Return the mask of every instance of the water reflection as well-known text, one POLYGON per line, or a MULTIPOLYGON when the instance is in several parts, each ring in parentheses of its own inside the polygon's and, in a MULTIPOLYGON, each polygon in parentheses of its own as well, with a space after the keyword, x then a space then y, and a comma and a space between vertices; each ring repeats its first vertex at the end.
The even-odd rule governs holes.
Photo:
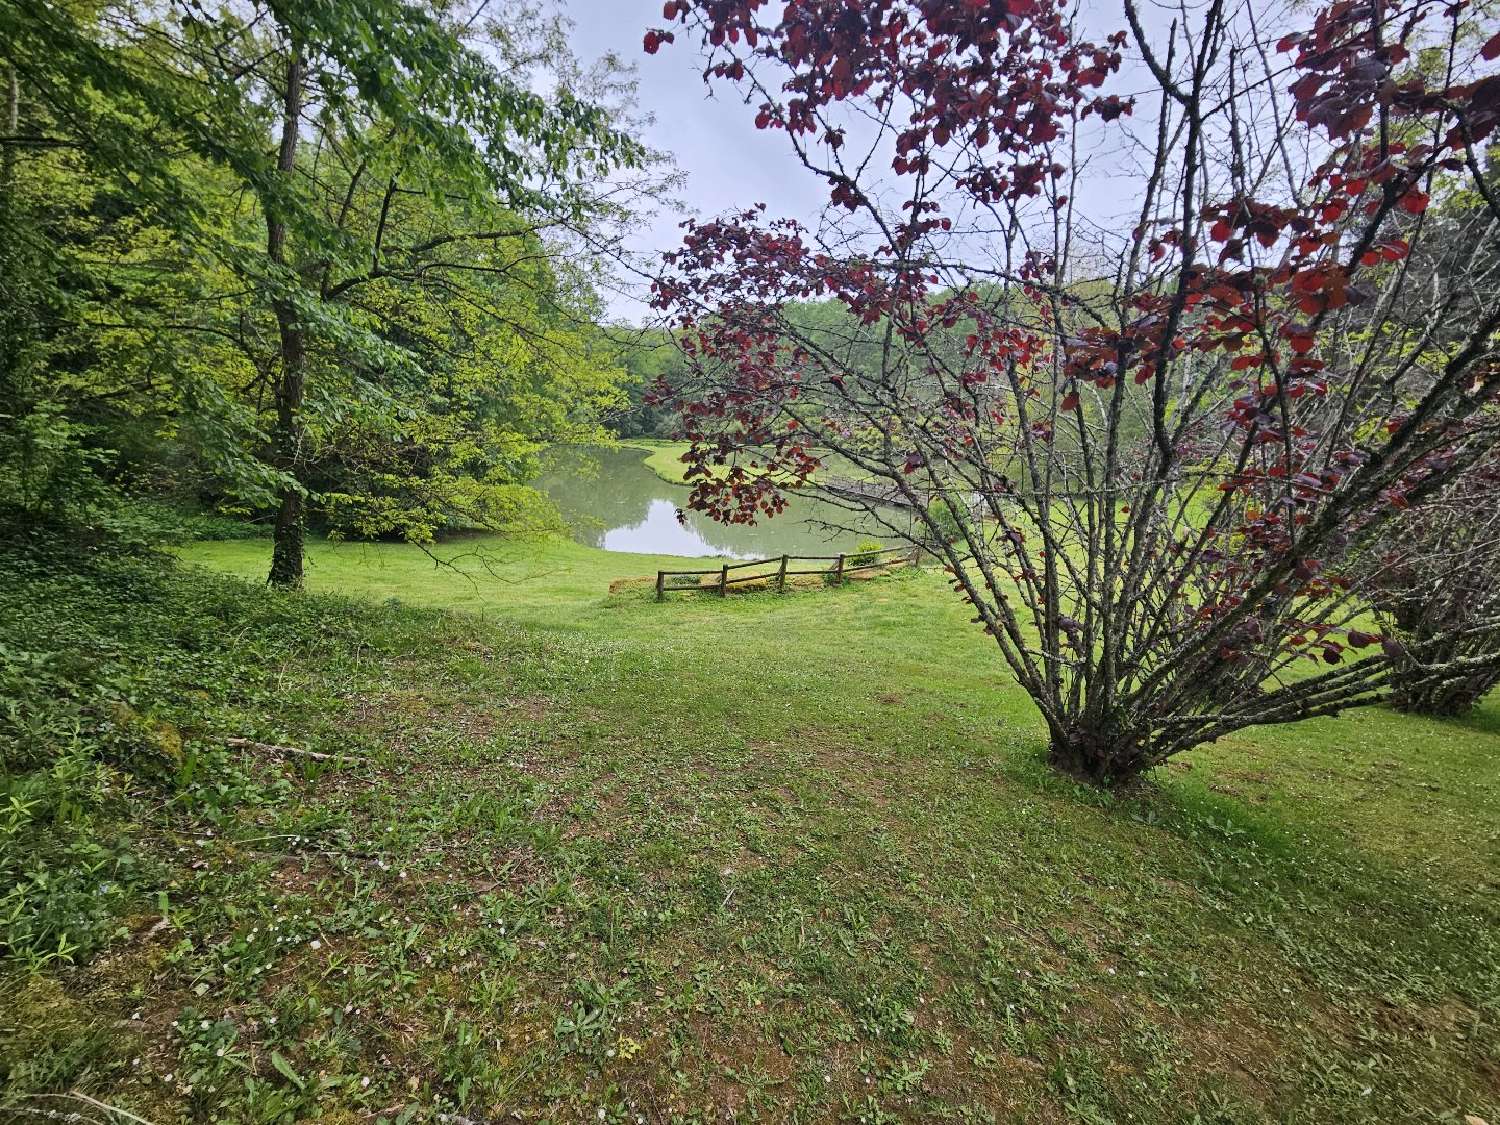
POLYGON ((852 549, 859 541, 877 537, 853 514, 807 498, 794 498, 784 514, 751 527, 720 524, 692 511, 680 523, 676 510, 687 501, 688 489, 664 481, 643 464, 645 455, 641 450, 581 446, 557 447, 548 453, 543 473, 533 484, 554 499, 578 542, 611 551, 689 556, 748 558, 783 554, 832 554, 852 549), (831 530, 820 523, 842 525, 846 530, 831 530))

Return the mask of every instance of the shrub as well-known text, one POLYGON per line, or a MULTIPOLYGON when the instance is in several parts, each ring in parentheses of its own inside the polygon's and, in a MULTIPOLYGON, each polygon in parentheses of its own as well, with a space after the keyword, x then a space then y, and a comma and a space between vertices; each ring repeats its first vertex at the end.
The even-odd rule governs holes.
POLYGON ((693 508, 730 523, 779 514, 793 491, 887 518, 893 493, 918 517, 908 539, 941 555, 957 593, 1038 708, 1057 768, 1105 785, 1125 781, 1179 753, 1253 725, 1296 721, 1382 700, 1391 666, 1357 622, 1369 599, 1352 565, 1398 511, 1418 510, 1496 445, 1494 337, 1500 325, 1490 247, 1500 206, 1472 152, 1499 129, 1495 40, 1476 56, 1467 37, 1429 34, 1442 5, 1418 0, 1392 25, 1378 6, 1330 3, 1298 14, 1272 62, 1244 4, 1196 10, 1186 50, 1157 53, 1136 21, 1100 42, 1077 41, 1067 6, 1048 0, 1020 5, 884 3, 862 19, 831 19, 827 0, 787 0, 779 21, 750 21, 747 4, 673 0, 646 47, 699 40, 708 83, 736 84, 758 126, 784 134, 841 217, 837 247, 761 206, 686 225, 682 247, 668 254, 652 295, 683 344, 684 368, 657 396, 681 417, 693 508), (1108 165, 1109 189, 1139 222, 1107 232, 1069 202, 1098 173, 1076 158, 1079 122, 1092 145, 1111 132, 1141 145, 1143 161, 1108 165), (864 114, 894 159, 844 162, 832 154, 845 139, 837 122, 864 114), (860 492, 816 474, 835 455, 880 483, 860 492), (1132 36, 1149 79, 1117 74, 1132 36), (1256 99, 1281 86, 1287 112, 1261 113, 1256 99), (707 470, 741 457, 759 471, 726 477, 707 470), (1161 114, 1137 134, 1131 125, 1137 104, 1161 114))

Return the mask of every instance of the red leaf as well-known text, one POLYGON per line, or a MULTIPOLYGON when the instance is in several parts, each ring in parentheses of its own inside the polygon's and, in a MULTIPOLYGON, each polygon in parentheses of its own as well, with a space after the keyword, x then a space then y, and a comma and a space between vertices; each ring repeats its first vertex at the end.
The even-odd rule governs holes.
POLYGON ((1488 40, 1481 49, 1480 53, 1482 58, 1487 61, 1492 61, 1500 57, 1500 32, 1498 32, 1488 40))
POLYGON ((674 41, 674 33, 658 30, 650 30, 644 35, 643 46, 645 51, 650 54, 655 54, 663 43, 670 43, 674 41))
POLYGON ((1080 404, 1079 394, 1075 391, 1065 395, 1061 403, 1061 409, 1065 411, 1074 411, 1078 409, 1080 404))
POLYGON ((1315 345, 1313 334, 1295 331, 1288 331, 1286 336, 1294 352, 1300 356, 1311 351, 1315 345))
POLYGON ((1420 215, 1428 208, 1429 198, 1427 194, 1415 189, 1406 193, 1400 200, 1401 207, 1409 213, 1415 215, 1420 215))

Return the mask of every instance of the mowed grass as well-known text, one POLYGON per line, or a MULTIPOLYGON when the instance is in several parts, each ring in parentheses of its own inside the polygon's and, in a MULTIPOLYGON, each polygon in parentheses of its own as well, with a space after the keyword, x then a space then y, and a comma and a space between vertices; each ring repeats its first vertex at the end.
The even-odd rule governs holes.
MULTIPOLYGON (((682 458, 691 448, 690 442, 643 438, 631 438, 620 441, 622 446, 645 450, 644 464, 663 480, 673 484, 685 484, 687 467, 682 458)), ((813 476, 832 475, 848 480, 866 478, 868 474, 843 457, 825 450, 820 457, 821 467, 813 476)), ((728 471, 727 466, 709 465, 710 472, 720 477, 728 471)), ((751 468, 748 458, 742 458, 741 463, 751 468)))
POLYGON ((687 467, 681 458, 691 447, 689 442, 641 438, 632 438, 621 442, 625 447, 643 449, 647 454, 645 465, 668 483, 684 484, 687 467))
MULTIPOLYGON (((1039 764, 1044 734, 1031 708, 936 572, 901 574, 840 589, 727 597, 606 592, 611 579, 653 572, 664 559, 601 553, 566 542, 489 540, 441 548, 443 567, 408 546, 313 545, 308 596, 284 596, 201 575, 158 575, 123 606, 62 584, 31 590, 31 600, 88 621, 64 646, 133 620, 135 705, 178 725, 190 753, 236 736, 335 756, 331 761, 247 750, 223 765, 229 796, 145 803, 141 828, 171 860, 158 896, 144 893, 123 935, 81 965, 12 978, 13 1011, 43 1012, 60 1039, 107 1029, 80 1063, 12 1085, 23 1093, 74 1088, 153 1120, 372 1120, 722 1121, 1453 1122, 1500 1119, 1499 707, 1458 723, 1415 719, 1381 710, 1241 735, 1188 755, 1127 796, 1106 796, 1057 778, 1039 764)), ((268 560, 264 542, 192 545, 187 562, 259 581, 268 560)), ((27 1057, 63 1049, 37 1033, 27 1057)))

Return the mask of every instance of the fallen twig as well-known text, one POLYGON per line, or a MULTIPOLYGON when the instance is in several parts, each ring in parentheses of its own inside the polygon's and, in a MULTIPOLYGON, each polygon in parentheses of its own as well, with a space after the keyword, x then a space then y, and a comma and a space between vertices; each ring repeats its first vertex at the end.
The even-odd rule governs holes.
MULTIPOLYGON (((30 1095, 31 1098, 78 1102, 109 1114, 109 1121, 126 1121, 146 1125, 154 1125, 150 1121, 119 1107, 110 1105, 73 1089, 65 1094, 46 1094, 30 1095)), ((78 1111, 66 1112, 55 1109, 29 1107, 18 1102, 0 1103, 0 1109, 7 1113, 22 1114, 52 1120, 105 1123, 99 1118, 78 1111)))
POLYGON ((364 759, 353 755, 336 755, 273 744, 269 744, 243 738, 226 738, 226 745, 232 748, 251 750, 267 753, 301 757, 321 761, 353 760, 360 761, 364 759))

